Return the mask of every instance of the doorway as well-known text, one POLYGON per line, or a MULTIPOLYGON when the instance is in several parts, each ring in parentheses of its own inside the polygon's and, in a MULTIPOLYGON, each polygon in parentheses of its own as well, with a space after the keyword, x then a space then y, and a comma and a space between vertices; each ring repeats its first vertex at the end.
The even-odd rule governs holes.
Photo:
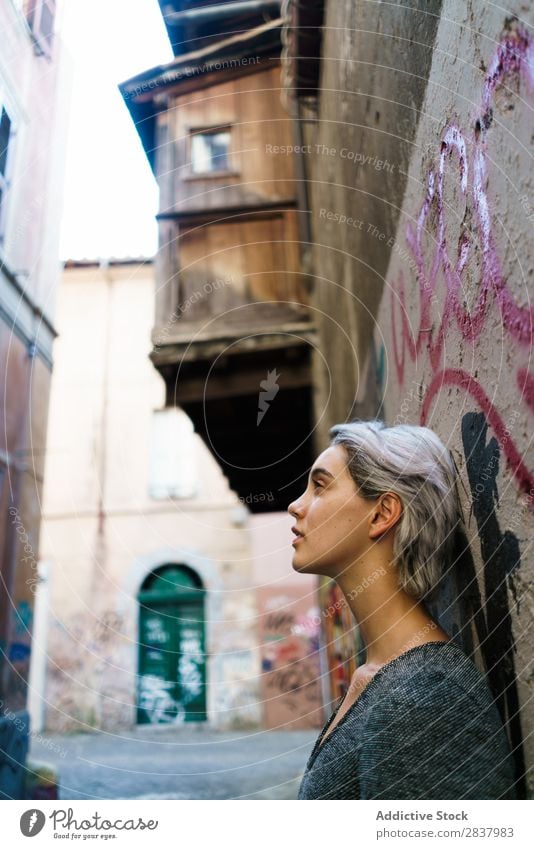
POLYGON ((139 652, 137 706, 137 723, 142 724, 179 724, 206 720, 206 679, 204 591, 200 577, 191 568, 181 565, 169 564, 158 568, 147 576, 138 594, 139 610, 139 652))

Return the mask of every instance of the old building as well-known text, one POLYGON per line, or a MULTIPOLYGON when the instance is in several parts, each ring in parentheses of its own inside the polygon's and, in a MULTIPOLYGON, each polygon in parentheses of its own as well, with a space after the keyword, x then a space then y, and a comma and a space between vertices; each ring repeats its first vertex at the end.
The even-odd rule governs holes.
POLYGON ((49 388, 52 367, 53 319, 55 290, 59 275, 58 249, 70 70, 58 34, 59 5, 53 0, 34 0, 30 2, 0 2, 0 370, 0 404, 2 411, 0 444, 0 798, 23 798, 24 767, 28 745, 28 678, 32 644, 32 625, 39 545, 39 530, 49 388))
POLYGON ((468 535, 446 575, 435 615, 484 670, 508 731, 517 766, 517 793, 533 795, 526 778, 534 758, 532 699, 532 562, 528 546, 534 487, 531 447, 533 380, 529 359, 533 337, 532 292, 533 256, 532 233, 532 7, 512 1, 505 11, 489 4, 442 2, 359 3, 319 0, 310 4, 288 3, 284 61, 288 109, 302 129, 305 150, 295 154, 307 176, 308 214, 312 230, 314 282, 312 298, 321 355, 316 358, 317 406, 326 413, 317 423, 322 439, 332 424, 350 417, 380 417, 388 423, 421 423, 433 428, 450 448, 461 475, 463 505, 468 535))
POLYGON ((258 529, 287 522, 286 507, 303 489, 315 451, 312 358, 316 327, 309 301, 310 278, 306 273, 307 217, 299 213, 302 179, 293 156, 294 124, 282 105, 280 2, 241 3, 167 2, 161 4, 175 59, 168 65, 151 69, 121 84, 121 91, 136 126, 160 190, 159 248, 156 260, 156 303, 150 358, 165 383, 165 409, 183 409, 240 499, 252 513, 250 523, 267 545, 256 551, 266 570, 256 574, 267 584, 258 599, 263 651, 265 723, 276 724, 280 708, 287 720, 320 724, 321 680, 318 655, 318 627, 306 628, 294 618, 307 619, 316 602, 303 583, 292 577, 290 594, 276 584, 284 575, 286 551, 275 544, 276 537, 258 529), (298 641, 304 637, 312 642, 306 663, 295 666, 302 653, 298 641), (291 644, 285 649, 279 638, 285 634, 291 644), (307 704, 300 702, 299 691, 306 694, 307 704))
POLYGON ((291 575, 290 516, 276 513, 251 514, 250 502, 233 492, 215 457, 178 406, 165 407, 166 385, 149 360, 155 293, 154 269, 151 258, 104 261, 67 261, 58 294, 57 325, 43 509, 41 574, 35 628, 39 652, 32 667, 32 716, 36 728, 58 731, 76 729, 126 730, 137 724, 208 723, 211 728, 309 727, 322 721, 322 699, 318 683, 317 630, 301 627, 317 614, 313 578, 296 581, 291 575))
POLYGON ((301 489, 314 447, 310 365, 315 321, 309 307, 307 278, 301 273, 298 203, 299 178, 291 152, 293 141, 292 123, 281 103, 280 66, 280 18, 273 13, 279 3, 219 4, 216 12, 201 3, 164 3, 165 19, 177 56, 167 67, 154 68, 122 84, 121 91, 138 129, 160 189, 159 236, 156 307, 152 359, 166 384, 166 405, 181 404, 210 446, 237 493, 250 500, 252 512, 282 511, 301 489), (255 12, 239 13, 240 6, 257 8, 255 12), (261 495, 273 494, 269 503, 261 495))

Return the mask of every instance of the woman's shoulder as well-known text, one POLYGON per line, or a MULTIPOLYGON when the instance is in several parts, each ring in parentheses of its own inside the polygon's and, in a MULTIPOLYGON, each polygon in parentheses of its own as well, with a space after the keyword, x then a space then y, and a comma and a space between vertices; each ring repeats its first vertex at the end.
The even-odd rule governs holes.
POLYGON ((433 643, 419 647, 401 656, 379 676, 369 701, 361 734, 361 750, 362 798, 514 798, 514 768, 508 742, 498 709, 483 675, 469 657, 457 645, 433 643), (413 794, 406 796, 390 795, 394 792, 413 794), (433 783, 428 785, 429 776, 433 783))
POLYGON ((439 706, 443 707, 443 699, 461 701, 475 711, 493 706, 493 699, 485 677, 468 655, 454 641, 446 642, 431 642, 414 647, 403 653, 380 669, 375 677, 374 698, 379 700, 387 693, 388 698, 394 698, 396 702, 429 704, 436 700, 439 706))

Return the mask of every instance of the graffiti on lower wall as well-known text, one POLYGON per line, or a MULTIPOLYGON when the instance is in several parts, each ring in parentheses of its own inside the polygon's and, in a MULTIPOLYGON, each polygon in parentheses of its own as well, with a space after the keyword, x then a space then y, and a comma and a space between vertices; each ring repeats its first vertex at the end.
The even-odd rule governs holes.
POLYGON ((139 682, 139 708, 145 712, 150 724, 183 724, 185 720, 185 707, 173 698, 172 692, 176 683, 165 680, 158 676, 150 674, 140 675, 139 682))
POLYGON ((46 695, 47 708, 45 724, 48 731, 63 732, 97 727, 112 730, 124 728, 131 724, 133 706, 132 701, 131 683, 125 669, 124 653, 128 645, 124 638, 128 628, 125 619, 112 608, 101 612, 100 616, 86 611, 80 611, 63 621, 52 619, 49 632, 49 638, 46 695))
POLYGON ((264 591, 259 594, 260 603, 259 636, 262 661, 261 692, 265 728, 306 728, 321 727, 323 722, 319 653, 319 625, 311 629, 309 623, 315 620, 316 607, 310 599, 300 598, 300 592, 288 593, 285 587, 283 593, 275 594, 264 591))
POLYGON ((31 653, 31 631, 33 619, 33 609, 27 601, 19 601, 12 612, 10 640, 4 652, 4 676, 5 698, 12 710, 22 710, 26 708, 27 690, 27 683, 29 679, 29 673, 31 653))
POLYGON ((359 634, 354 618, 338 585, 327 579, 323 579, 320 585, 319 598, 321 610, 326 614, 323 618, 324 628, 323 639, 328 668, 330 700, 335 703, 345 695, 357 666, 362 662, 361 657, 355 657, 355 645, 360 656, 359 634))

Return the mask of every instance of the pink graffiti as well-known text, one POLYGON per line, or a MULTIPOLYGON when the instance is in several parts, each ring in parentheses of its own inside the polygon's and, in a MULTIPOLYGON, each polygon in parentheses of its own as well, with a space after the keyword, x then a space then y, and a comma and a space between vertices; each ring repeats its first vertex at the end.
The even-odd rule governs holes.
MULTIPOLYGON (((423 401, 420 418, 420 424, 426 424, 431 404, 434 398, 444 385, 453 385, 459 387, 474 399, 485 414, 488 423, 493 430, 501 446, 508 465, 520 489, 528 494, 534 487, 534 476, 527 468, 516 446, 510 438, 505 423, 479 382, 462 369, 451 369, 443 370, 436 374, 428 387, 423 401)), ((532 507, 532 498, 528 503, 532 507)))
MULTIPOLYGON (((483 86, 479 116, 475 122, 472 139, 472 230, 463 226, 458 245, 452 251, 447 241, 444 195, 445 178, 452 162, 456 163, 460 189, 464 197, 468 191, 470 164, 464 135, 459 127, 450 124, 443 133, 437 165, 427 175, 426 194, 414 228, 410 223, 406 230, 406 240, 415 263, 420 299, 419 329, 412 329, 406 307, 404 278, 401 271, 392 290, 391 310, 393 355, 399 382, 404 383, 406 351, 413 362, 427 350, 434 376, 423 403, 421 419, 426 422, 430 404, 438 389, 447 384, 459 386, 471 396, 484 411, 502 447, 508 463, 520 488, 532 488, 534 478, 524 465, 517 449, 510 439, 503 440, 504 428, 501 417, 477 381, 462 369, 443 369, 444 360, 443 351, 449 326, 455 320, 463 338, 473 344, 481 335, 491 303, 497 304, 505 331, 523 349, 532 343, 534 327, 534 308, 518 306, 508 288, 494 240, 492 216, 486 192, 487 178, 486 134, 492 120, 491 102, 496 89, 515 77, 523 79, 529 91, 534 93, 534 50, 524 29, 519 26, 502 38, 488 67, 483 86), (470 311, 462 302, 462 278, 476 238, 480 249, 481 261, 480 283, 476 302, 470 311), (444 301, 439 328, 432 329, 431 309, 440 274, 445 282, 444 301), (423 236, 432 229, 428 219, 434 209, 436 220, 435 247, 429 261, 425 262, 423 236)), ((517 374, 517 385, 524 388, 524 398, 529 407, 534 409, 534 378, 523 368, 517 374)))
POLYGON ((517 376, 517 382, 519 390, 527 405, 534 411, 534 375, 529 374, 526 369, 519 369, 517 376))

